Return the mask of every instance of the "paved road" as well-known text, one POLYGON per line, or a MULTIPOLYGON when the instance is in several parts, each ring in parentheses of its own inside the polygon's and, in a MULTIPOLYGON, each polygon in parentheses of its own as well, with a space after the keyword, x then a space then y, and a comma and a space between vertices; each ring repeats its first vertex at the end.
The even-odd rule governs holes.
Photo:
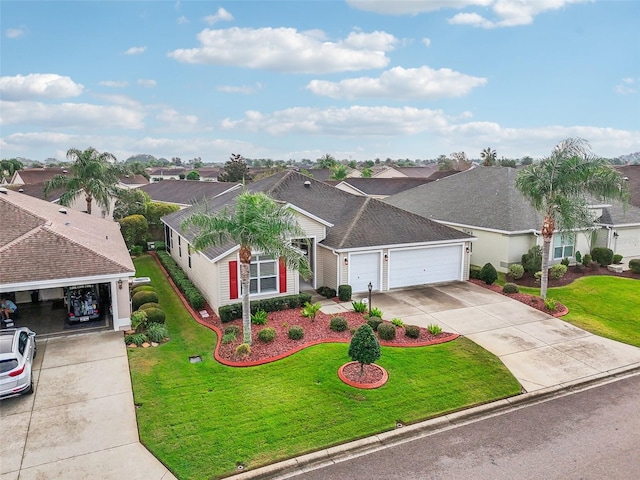
POLYGON ((483 420, 369 454, 290 478, 309 480, 348 480, 487 479, 495 480, 508 479, 609 479, 622 480, 639 478, 640 466, 640 373, 632 377, 483 420))

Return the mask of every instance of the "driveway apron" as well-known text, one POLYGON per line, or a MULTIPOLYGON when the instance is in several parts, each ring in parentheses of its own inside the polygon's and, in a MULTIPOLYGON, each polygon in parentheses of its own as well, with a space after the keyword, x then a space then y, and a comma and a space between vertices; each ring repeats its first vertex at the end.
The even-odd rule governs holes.
POLYGON ((34 367, 35 394, 0 400, 0 429, 3 433, 3 440, 0 444, 0 480, 53 479, 77 480, 90 478, 171 480, 176 478, 139 442, 126 349, 121 332, 98 332, 38 340, 38 353, 34 367))
MULTIPOLYGON (((505 365, 519 381, 526 391, 533 391, 566 383, 640 364, 640 349, 629 345, 597 336, 522 303, 469 282, 455 282, 433 286, 415 287, 383 293, 373 293, 372 306, 382 310, 384 319, 401 318, 404 323, 426 327, 430 324, 438 324, 443 330, 463 335, 499 357, 505 365)), ((333 301, 324 302, 322 310, 328 313, 336 313, 339 308, 333 301)), ((350 303, 337 304, 345 310, 352 308, 350 303)), ((367 294, 355 297, 356 301, 364 298, 367 294)))

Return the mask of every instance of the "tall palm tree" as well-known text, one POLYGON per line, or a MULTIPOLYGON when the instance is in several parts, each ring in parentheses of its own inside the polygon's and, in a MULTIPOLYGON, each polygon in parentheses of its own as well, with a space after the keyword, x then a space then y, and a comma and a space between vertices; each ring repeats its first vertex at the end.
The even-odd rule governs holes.
POLYGON ((108 152, 101 153, 91 147, 83 151, 73 148, 67 151, 67 158, 73 162, 70 167, 68 175, 58 175, 46 182, 44 192, 46 197, 54 190, 64 187, 65 191, 60 198, 61 205, 68 206, 78 197, 84 194, 87 207, 87 213, 91 215, 93 199, 97 200, 108 213, 112 197, 117 196, 119 176, 127 173, 127 169, 116 163, 116 158, 108 152))
POLYGON ((544 217, 542 228, 543 247, 541 287, 541 297, 546 298, 548 282, 548 274, 550 247, 554 231, 570 231, 577 228, 585 228, 593 225, 594 218, 589 208, 590 196, 603 201, 614 199, 626 201, 628 194, 627 186, 622 176, 607 164, 606 160, 593 156, 589 144, 582 138, 568 138, 559 143, 548 158, 524 167, 516 176, 516 187, 520 192, 544 217))
POLYGON ((210 213, 199 207, 182 224, 182 230, 193 224, 199 231, 192 244, 198 251, 211 246, 219 246, 231 243, 239 244, 240 271, 242 291, 243 342, 251 345, 250 280, 250 267, 253 251, 283 259, 287 268, 297 269, 303 277, 308 277, 311 273, 308 260, 302 251, 293 245, 291 239, 303 239, 306 235, 297 222, 295 213, 283 204, 278 203, 264 193, 251 193, 245 190, 237 197, 232 211, 226 208, 216 213, 210 213))
POLYGON ((331 176, 329 178, 332 180, 343 180, 347 178, 348 176, 348 170, 346 165, 340 164, 336 164, 335 166, 331 168, 332 172, 333 172, 331 176))
POLYGON ((489 147, 481 151, 481 157, 483 160, 483 166, 491 166, 495 165, 497 156, 497 154, 496 150, 493 150, 489 147))

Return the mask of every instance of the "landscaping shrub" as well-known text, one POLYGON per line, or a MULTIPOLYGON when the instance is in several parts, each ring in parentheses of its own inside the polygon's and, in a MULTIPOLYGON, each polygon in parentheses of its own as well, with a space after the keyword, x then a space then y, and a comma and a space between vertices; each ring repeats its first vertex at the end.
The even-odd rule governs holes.
MULTIPOLYGON (((298 308, 311 300, 311 294, 304 292, 299 294, 275 298, 251 301, 250 304, 251 313, 254 313, 261 309, 267 312, 282 310, 290 308, 298 308)), ((236 303, 219 307, 218 314, 223 323, 229 322, 242 317, 242 303, 236 303)))
POLYGON ((548 310, 552 312, 555 312, 557 308, 557 302, 553 299, 549 298, 545 298, 547 299, 544 299, 545 308, 548 310))
POLYGON ((404 322, 399 318, 393 318, 391 321, 392 324, 397 327, 402 327, 404 326, 404 322))
POLYGON ((367 324, 371 327, 373 331, 377 331, 379 325, 383 322, 382 318, 375 316, 370 316, 367 320, 367 324))
POLYGON ((276 334, 276 332, 274 328, 270 327, 266 327, 259 331, 258 335, 258 339, 266 343, 271 342, 275 340, 276 334))
POLYGON ((318 294, 330 299, 335 297, 336 295, 336 290, 330 287, 325 286, 321 286, 316 290, 318 294))
POLYGON ((185 289, 184 294, 185 298, 190 305, 197 311, 203 309, 205 305, 205 300, 203 296, 196 287, 192 286, 185 289))
POLYGON ((242 343, 236 347, 235 353, 238 357, 242 358, 247 356, 251 354, 251 349, 250 345, 246 343, 242 343))
POLYGON ((567 270, 567 266, 561 263, 560 264, 556 264, 552 266, 549 270, 549 276, 553 279, 557 280, 560 279, 566 274, 567 270))
POLYGON ((344 285, 339 285, 338 290, 338 297, 340 301, 344 302, 349 301, 351 300, 352 292, 352 288, 351 286, 347 284, 342 284, 344 285))
POLYGON ((629 268, 633 274, 640 274, 640 259, 631 259, 629 262, 629 268))
POLYGON ((430 334, 435 335, 437 335, 441 333, 442 332, 442 328, 439 325, 435 324, 429 324, 427 328, 430 334))
POLYGON ((613 257, 614 255, 613 250, 605 247, 594 247, 591 251, 591 256, 593 261, 598 263, 599 265, 604 266, 610 265, 613 261, 613 257))
POLYGON ((355 312, 359 313, 363 313, 367 311, 367 304, 361 301, 352 301, 352 306, 355 312))
POLYGON ((165 314, 163 310, 159 308, 149 308, 145 310, 147 317, 147 324, 153 323, 165 324, 165 314))
POLYGON ((150 285, 139 285, 131 290, 131 293, 132 295, 139 292, 140 291, 150 291, 154 292, 156 291, 154 287, 150 285))
POLYGON ((232 334, 237 337, 240 334, 241 330, 239 326, 237 325, 229 325, 231 326, 227 326, 224 330, 224 335, 232 334))
POLYGON ((382 318, 383 317, 383 313, 382 312, 379 308, 375 307, 374 307, 369 311, 371 312, 370 315, 382 318))
POLYGON ((405 335, 410 338, 415 339, 419 338, 420 330, 421 329, 417 326, 411 325, 407 325, 403 328, 405 328, 405 335))
POLYGON ((188 303, 196 310, 201 310, 205 306, 205 301, 203 296, 182 270, 171 256, 165 251, 157 251, 157 256, 161 263, 168 273, 178 288, 184 295, 188 303))
POLYGON ((349 347, 348 354, 351 359, 360 363, 362 373, 365 364, 371 364, 380 358, 381 353, 379 343, 372 329, 368 324, 364 324, 357 329, 351 340, 349 347))
POLYGON ((142 305, 148 303, 157 303, 159 299, 156 292, 145 291, 141 291, 133 295, 132 300, 132 310, 137 310, 142 305))
POLYGON ((258 310, 258 311, 251 315, 251 323, 257 325, 266 325, 267 323, 268 314, 266 311, 262 310, 258 310))
POLYGON ((144 251, 143 247, 139 245, 133 245, 129 250, 131 256, 138 256, 145 252, 144 251))
POLYGON ((590 266, 592 262, 592 258, 590 254, 585 254, 583 258, 582 264, 586 267, 588 267, 590 266))
POLYGON ((539 284, 541 281, 542 276, 542 272, 540 271, 539 271, 534 274, 535 282, 539 284))
POLYGON ((623 256, 619 254, 614 254, 613 258, 613 262, 614 264, 618 264, 622 263, 623 256))
POLYGON ((395 326, 389 323, 383 323, 378 326, 377 330, 378 336, 379 334, 380 339, 389 341, 395 339, 396 335, 396 330, 395 326))
POLYGON ((526 254, 522 255, 521 262, 523 267, 526 272, 534 273, 541 270, 542 264, 542 248, 537 245, 529 249, 529 250, 526 254))
POLYGON ((482 267, 477 265, 470 265, 469 278, 472 279, 480 279, 480 274, 482 267))
POLYGON ((503 293, 512 294, 519 293, 519 286, 514 283, 507 283, 503 286, 502 291, 503 293))
POLYGON ((520 264, 514 264, 509 267, 509 273, 511 277, 515 280, 521 279, 524 274, 524 267, 520 264))
POLYGON ((582 255, 580 251, 576 251, 575 254, 575 259, 577 264, 582 264, 582 255))
POLYGON ((147 329, 147 336, 152 342, 161 343, 164 339, 168 337, 168 332, 167 327, 163 324, 158 323, 154 322, 149 322, 147 329))
POLYGON ((298 326, 292 326, 288 331, 288 337, 292 340, 299 340, 303 338, 304 336, 304 330, 302 327, 298 326))
POLYGON ((160 304, 154 302, 150 302, 142 305, 138 308, 139 312, 141 310, 145 310, 149 308, 161 308, 160 304))
POLYGON ((570 261, 568 257, 566 257, 562 259, 560 263, 565 266, 568 267, 570 265, 570 261))
POLYGON ((496 270, 491 263, 486 263, 482 268, 480 275, 480 279, 488 285, 494 284, 498 277, 498 275, 496 270))
POLYGON ((233 333, 228 333, 223 335, 222 340, 221 340, 223 344, 227 344, 232 343, 237 339, 237 335, 236 335, 233 333))
POLYGON ((148 340, 147 336, 143 333, 134 333, 136 334, 126 335, 125 338, 125 342, 127 345, 134 344, 137 346, 140 346, 148 340))
POLYGON ((158 251, 166 251, 166 243, 163 241, 156 241, 154 242, 155 246, 155 250, 158 251))
POLYGON ((343 317, 337 316, 330 319, 330 328, 332 331, 339 332, 346 331, 348 327, 347 320, 343 317))
POLYGON ((305 317, 309 318, 313 321, 314 321, 318 311, 320 310, 321 306, 322 305, 318 302, 311 304, 310 302, 306 302, 301 312, 301 315, 305 317))
POLYGON ((131 325, 132 329, 138 331, 144 329, 147 323, 147 315, 143 310, 139 310, 132 313, 130 319, 131 317, 131 325))

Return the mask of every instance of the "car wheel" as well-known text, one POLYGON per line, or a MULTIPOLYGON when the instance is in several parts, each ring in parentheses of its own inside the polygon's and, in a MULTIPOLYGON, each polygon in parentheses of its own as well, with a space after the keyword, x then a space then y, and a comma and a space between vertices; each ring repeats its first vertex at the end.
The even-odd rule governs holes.
POLYGON ((37 345, 34 344, 34 348, 33 359, 35 359, 37 355, 37 345))
POLYGON ((34 389, 33 378, 30 383, 30 384, 29 388, 24 392, 27 394, 32 394, 34 393, 34 389))

